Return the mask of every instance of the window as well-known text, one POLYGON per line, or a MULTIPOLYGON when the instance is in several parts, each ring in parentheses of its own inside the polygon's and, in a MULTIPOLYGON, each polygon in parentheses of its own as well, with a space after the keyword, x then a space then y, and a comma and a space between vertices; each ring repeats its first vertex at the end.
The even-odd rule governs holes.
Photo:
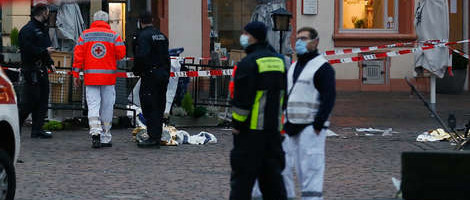
POLYGON ((407 42, 416 40, 416 35, 414 29, 414 12, 415 0, 335 0, 335 25, 333 38, 335 47, 354 47, 369 46, 400 42, 407 42))
POLYGON ((396 0, 342 0, 341 7, 341 30, 344 31, 358 30, 362 31, 365 29, 379 31, 397 31, 396 23, 398 18, 398 1, 396 0))
POLYGON ((215 43, 215 48, 230 49, 242 49, 239 43, 239 38, 244 26, 250 21, 253 10, 257 7, 257 2, 252 0, 226 1, 228 0, 210 0, 209 3, 209 16, 211 23, 211 36, 216 44, 215 43))

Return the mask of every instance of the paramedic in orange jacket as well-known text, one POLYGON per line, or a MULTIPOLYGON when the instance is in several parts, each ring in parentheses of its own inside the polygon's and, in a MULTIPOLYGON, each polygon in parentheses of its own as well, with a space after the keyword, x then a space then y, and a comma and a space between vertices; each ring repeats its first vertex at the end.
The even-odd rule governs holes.
POLYGON ((124 58, 126 50, 125 46, 120 36, 115 32, 110 29, 110 25, 108 24, 109 16, 105 11, 99 11, 94 14, 94 21, 89 29, 85 30, 80 37, 74 51, 74 59, 73 68, 74 84, 76 87, 80 84, 79 73, 83 71, 84 82, 86 90, 86 97, 88 108, 88 117, 93 148, 108 147, 112 146, 111 140, 112 138, 110 131, 113 114, 113 108, 115 101, 115 85, 116 79, 117 61, 124 58))

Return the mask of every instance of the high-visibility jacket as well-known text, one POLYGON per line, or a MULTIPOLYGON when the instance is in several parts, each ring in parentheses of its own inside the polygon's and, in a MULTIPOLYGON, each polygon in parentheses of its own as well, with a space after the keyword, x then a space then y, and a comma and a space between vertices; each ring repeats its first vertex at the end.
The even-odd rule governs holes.
POLYGON ((231 99, 232 109, 232 124, 235 129, 242 131, 258 132, 259 131, 278 132, 282 129, 281 118, 283 101, 285 96, 287 79, 284 61, 280 58, 269 47, 267 43, 257 43, 250 46, 246 50, 247 56, 238 63, 236 71, 233 78, 233 98, 231 99))
POLYGON ((91 24, 91 27, 83 32, 79 39, 74 51, 73 76, 78 77, 81 70, 84 74, 84 81, 85 85, 115 85, 116 79, 117 61, 124 58, 126 51, 125 46, 120 36, 115 32, 110 29, 110 25, 103 21, 96 21, 91 24))

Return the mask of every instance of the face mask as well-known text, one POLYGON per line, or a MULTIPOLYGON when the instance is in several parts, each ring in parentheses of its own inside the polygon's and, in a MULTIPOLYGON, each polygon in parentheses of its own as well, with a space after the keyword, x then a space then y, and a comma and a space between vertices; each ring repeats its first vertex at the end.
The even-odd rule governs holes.
POLYGON ((297 40, 295 47, 296 52, 298 55, 302 55, 308 52, 307 46, 307 42, 299 39, 300 40, 297 40))
POLYGON ((249 46, 249 36, 242 34, 240 37, 240 42, 241 46, 245 49, 249 46))

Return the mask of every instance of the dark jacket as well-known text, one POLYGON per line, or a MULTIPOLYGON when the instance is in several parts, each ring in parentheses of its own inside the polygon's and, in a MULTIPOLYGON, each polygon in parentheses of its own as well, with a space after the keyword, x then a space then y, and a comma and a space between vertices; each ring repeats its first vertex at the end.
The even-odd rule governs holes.
POLYGON ((154 68, 157 68, 163 72, 166 72, 169 76, 170 68, 170 58, 168 52, 169 42, 166 36, 158 30, 152 26, 145 28, 137 33, 135 39, 134 43, 135 47, 134 51, 135 59, 135 64, 133 70, 137 75, 149 71, 154 68))
POLYGON ((23 65, 23 70, 28 71, 37 71, 41 69, 44 70, 48 67, 54 63, 49 54, 47 48, 52 46, 51 41, 49 37, 48 28, 42 23, 33 18, 19 31, 19 47, 21 51, 21 57, 23 65))
POLYGON ((232 121, 235 129, 243 131, 261 131, 266 130, 272 132, 279 132, 281 126, 280 122, 281 118, 282 106, 286 90, 286 85, 287 79, 284 61, 279 57, 277 53, 272 51, 267 43, 257 43, 250 46, 246 49, 247 56, 240 61, 237 65, 237 70, 234 76, 234 95, 232 101, 232 121))

